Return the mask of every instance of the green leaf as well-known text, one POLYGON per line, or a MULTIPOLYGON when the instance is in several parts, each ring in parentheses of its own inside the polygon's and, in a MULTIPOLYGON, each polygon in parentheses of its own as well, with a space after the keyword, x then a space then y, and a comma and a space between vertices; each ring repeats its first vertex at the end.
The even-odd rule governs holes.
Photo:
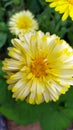
POLYGON ((2 76, 3 78, 5 74, 6 73, 2 71, 2 61, 0 59, 0 79, 2 76))
POLYGON ((6 43, 7 37, 7 33, 1 32, 0 35, 0 48, 4 46, 3 45, 6 43))
POLYGON ((5 99, 7 101, 6 97, 7 95, 7 90, 6 92, 7 87, 6 89, 7 85, 8 84, 6 84, 4 79, 1 77, 0 78, 0 105, 5 103, 5 99))
POLYGON ((17 5, 19 5, 20 1, 21 0, 14 0, 14 4, 17 5))
POLYGON ((4 22, 0 22, 0 31, 4 31, 4 32, 8 31, 8 27, 7 26, 4 22))
MULTIPOLYGON (((48 31, 49 31, 50 21, 51 16, 52 17, 50 9, 47 7, 46 7, 43 12, 38 15, 37 17, 39 25, 41 30, 45 32, 48 31), (49 18, 49 16, 50 16, 50 17, 49 18), (45 24, 44 25, 44 23, 45 23, 45 24)), ((52 26, 53 26, 53 25, 52 24, 52 26)))
POLYGON ((47 5, 47 2, 44 1, 46 0, 39 0, 39 1, 43 8, 44 7, 47 5))
POLYGON ((39 4, 38 0, 27 0, 26 2, 27 4, 26 5, 29 10, 35 14, 40 12, 41 8, 41 6, 39 4))
POLYGON ((17 123, 24 125, 26 125, 39 121, 41 125, 42 129, 43 130, 65 130, 70 123, 72 122, 73 118, 73 87, 71 87, 69 91, 64 95, 61 96, 59 101, 54 103, 55 102, 46 103, 48 104, 44 103, 43 103, 39 105, 33 105, 27 104, 24 100, 23 102, 19 101, 14 101, 16 100, 12 99, 12 93, 7 89, 7 85, 4 79, 0 79, 0 112, 6 116, 8 118, 13 120, 17 123))
POLYGON ((3 21, 3 17, 6 10, 5 9, 4 7, 3 9, 2 2, 0 0, 0 21, 3 21))
POLYGON ((73 32, 70 30, 68 33, 67 37, 71 45, 73 46, 73 32))

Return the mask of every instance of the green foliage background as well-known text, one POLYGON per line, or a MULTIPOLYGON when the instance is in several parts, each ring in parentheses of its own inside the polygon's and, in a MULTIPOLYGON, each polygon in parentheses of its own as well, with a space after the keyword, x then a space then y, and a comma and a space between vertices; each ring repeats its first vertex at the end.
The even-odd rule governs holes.
POLYGON ((39 25, 39 29, 45 32, 49 32, 52 34, 56 34, 67 41, 72 47, 73 45, 73 21, 69 18, 65 21, 61 21, 61 15, 54 11, 54 9, 49 8, 49 4, 48 4, 43 0, 0 0, 0 112, 4 114, 7 118, 11 119, 20 124, 26 125, 35 122, 40 121, 40 122, 42 129, 43 130, 66 130, 67 126, 73 121, 73 87, 71 87, 69 91, 64 95, 60 96, 60 100, 54 103, 55 102, 51 102, 47 104, 45 103, 44 103, 40 105, 30 105, 25 102, 16 101, 11 97, 12 93, 11 92, 7 90, 7 86, 6 82, 4 78, 4 72, 2 72, 2 61, 6 56, 7 58, 7 47, 10 46, 11 46, 11 38, 15 37, 10 32, 8 27, 8 23, 9 17, 16 12, 26 9, 30 10, 35 16, 35 17, 38 21, 39 25))

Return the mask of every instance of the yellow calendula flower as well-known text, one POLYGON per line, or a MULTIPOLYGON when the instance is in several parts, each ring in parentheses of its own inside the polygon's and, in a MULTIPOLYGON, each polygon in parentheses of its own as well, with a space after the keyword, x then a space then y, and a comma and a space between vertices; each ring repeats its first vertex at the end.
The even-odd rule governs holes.
POLYGON ((57 11, 61 14, 63 14, 62 19, 63 21, 67 19, 68 16, 70 16, 73 21, 73 0, 44 0, 47 2, 51 2, 50 7, 55 7, 56 12, 57 11))
POLYGON ((9 83, 8 89, 12 91, 13 93, 13 98, 16 98, 16 100, 21 99, 19 100, 23 100, 25 99, 28 103, 33 104, 39 104, 45 101, 46 102, 48 102, 52 100, 54 101, 58 100, 60 95, 63 94, 67 93, 66 92, 70 87, 70 85, 73 85, 73 51, 66 41, 62 40, 57 36, 54 34, 55 35, 51 35, 48 33, 44 34, 43 32, 39 31, 37 32, 31 33, 30 35, 20 36, 20 38, 18 40, 17 38, 12 40, 13 45, 14 46, 9 48, 9 56, 12 58, 8 58, 3 61, 3 70, 8 73, 7 80, 8 85, 9 83))
POLYGON ((28 10, 26 11, 22 11, 14 14, 10 19, 9 23, 10 31, 14 34, 18 35, 22 33, 26 34, 27 33, 32 32, 38 29, 38 22, 34 19, 34 15, 29 11, 28 10))

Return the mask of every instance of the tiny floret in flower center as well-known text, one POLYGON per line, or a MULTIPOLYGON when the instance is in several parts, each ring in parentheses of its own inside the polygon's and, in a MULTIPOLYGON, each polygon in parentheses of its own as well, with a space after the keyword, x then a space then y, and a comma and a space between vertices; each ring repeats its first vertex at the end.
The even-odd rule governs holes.
POLYGON ((36 75, 34 76, 38 78, 41 77, 48 75, 47 74, 48 64, 46 59, 42 58, 38 58, 34 60, 33 60, 30 66, 30 72, 31 70, 32 74, 36 75))
POLYGON ((73 0, 68 0, 69 2, 69 3, 73 4, 73 0))

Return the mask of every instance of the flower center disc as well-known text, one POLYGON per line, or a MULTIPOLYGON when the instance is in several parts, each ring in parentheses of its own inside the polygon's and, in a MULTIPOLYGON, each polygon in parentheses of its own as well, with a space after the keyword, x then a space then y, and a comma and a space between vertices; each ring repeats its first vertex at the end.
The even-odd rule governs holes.
POLYGON ((27 28, 31 27, 31 22, 29 18, 27 17, 20 17, 16 24, 17 24, 17 27, 21 29, 29 29, 27 28))
POLYGON ((42 58, 38 58, 34 60, 31 64, 30 68, 31 72, 36 76, 34 77, 42 77, 47 75, 47 72, 46 72, 48 68, 48 64, 46 59, 42 58))
POLYGON ((68 0, 70 4, 73 4, 73 0, 68 0))

